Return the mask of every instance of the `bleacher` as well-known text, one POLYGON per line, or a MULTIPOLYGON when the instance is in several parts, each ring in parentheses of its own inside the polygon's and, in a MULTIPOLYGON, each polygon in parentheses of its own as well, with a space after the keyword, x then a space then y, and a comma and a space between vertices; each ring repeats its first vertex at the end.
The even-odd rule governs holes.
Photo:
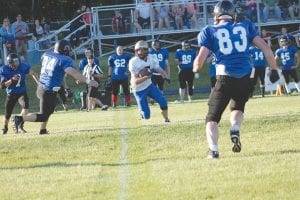
MULTIPOLYGON (((196 27, 191 27, 189 21, 186 21, 182 29, 175 29, 173 25, 174 21, 171 20, 171 27, 158 29, 158 21, 156 17, 152 12, 150 16, 150 25, 143 27, 142 31, 137 31, 137 30, 134 24, 135 18, 134 12, 137 5, 135 4, 129 4, 106 6, 92 7, 91 11, 92 15, 92 23, 90 27, 90 37, 81 37, 79 45, 72 49, 76 60, 78 55, 82 54, 85 48, 92 46, 94 48, 97 55, 108 55, 112 53, 116 45, 121 44, 130 50, 132 48, 135 41, 142 39, 149 41, 158 38, 163 42, 166 47, 171 47, 179 45, 183 39, 190 39, 196 46, 196 36, 202 28, 213 23, 213 7, 219 1, 213 0, 203 0, 201 1, 194 1, 198 11, 196 15, 197 21, 196 27), (126 33, 117 34, 113 32, 112 19, 115 10, 119 10, 126 19, 126 33)), ((34 62, 40 59, 36 59, 37 55, 41 54, 36 52, 42 52, 48 49, 49 46, 42 45, 46 41, 51 44, 60 39, 65 39, 70 40, 71 36, 80 30, 85 29, 85 24, 72 32, 70 30, 71 24, 77 19, 82 17, 83 13, 70 21, 58 29, 53 31, 46 37, 36 42, 30 41, 29 44, 29 57, 31 56, 34 62)), ((291 24, 295 24, 295 31, 297 30, 300 23, 300 18, 293 20, 276 21, 274 14, 270 13, 270 19, 266 22, 262 22, 259 11, 257 14, 258 20, 256 24, 258 28, 265 27, 281 26, 291 24)), ((164 2, 170 6, 183 4, 184 1, 180 0, 172 0, 164 2)), ((149 6, 153 9, 154 3, 149 6)), ((259 5, 257 2, 257 6, 259 9, 259 5)))

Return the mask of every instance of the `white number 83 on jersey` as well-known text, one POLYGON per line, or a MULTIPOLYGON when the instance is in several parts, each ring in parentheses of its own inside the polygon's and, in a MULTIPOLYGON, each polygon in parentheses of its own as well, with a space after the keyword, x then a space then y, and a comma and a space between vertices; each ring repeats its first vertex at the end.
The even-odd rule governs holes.
POLYGON ((244 52, 246 49, 248 45, 247 34, 245 28, 240 26, 236 26, 238 27, 234 27, 232 31, 233 35, 239 35, 240 39, 239 41, 232 41, 230 37, 230 33, 231 34, 228 30, 224 28, 218 29, 216 33, 217 35, 218 42, 220 49, 220 50, 223 54, 228 55, 232 53, 233 49, 235 49, 239 52, 244 52))

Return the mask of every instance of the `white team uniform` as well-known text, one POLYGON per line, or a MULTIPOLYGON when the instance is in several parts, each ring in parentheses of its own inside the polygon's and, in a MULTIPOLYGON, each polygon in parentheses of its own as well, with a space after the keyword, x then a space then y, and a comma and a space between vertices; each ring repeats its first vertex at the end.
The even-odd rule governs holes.
MULTIPOLYGON (((135 76, 139 74, 139 73, 143 68, 150 67, 151 70, 156 70, 161 67, 159 65, 159 61, 156 56, 157 55, 153 55, 149 54, 147 57, 147 60, 145 61, 136 56, 130 59, 129 64, 129 71, 130 71, 132 76, 135 76)), ((151 79, 148 79, 143 82, 137 85, 131 82, 132 89, 137 92, 145 89, 149 86, 150 86, 152 82, 151 79)))

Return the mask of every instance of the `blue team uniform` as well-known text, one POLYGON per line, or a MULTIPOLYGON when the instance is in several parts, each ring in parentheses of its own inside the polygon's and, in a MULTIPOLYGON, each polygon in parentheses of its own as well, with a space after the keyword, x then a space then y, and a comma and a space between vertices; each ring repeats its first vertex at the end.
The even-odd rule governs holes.
POLYGON ((280 59, 283 69, 284 70, 291 70, 293 66, 294 68, 295 66, 295 55, 297 52, 298 51, 296 47, 294 46, 289 46, 286 48, 281 48, 276 50, 275 55, 277 55, 280 59))
POLYGON ((128 68, 128 63, 131 57, 131 55, 126 53, 124 53, 121 55, 120 56, 115 53, 116 54, 111 55, 108 60, 108 64, 112 69, 112 79, 115 80, 121 80, 127 78, 128 78, 128 72, 127 74, 128 68))
POLYGON ((20 63, 20 65, 16 70, 12 70, 8 65, 5 65, 0 68, 0 79, 6 81, 12 78, 13 76, 18 75, 20 76, 19 82, 15 85, 11 85, 6 88, 7 95, 8 94, 20 94, 25 93, 27 89, 26 90, 25 78, 28 73, 29 75, 30 70, 30 66, 24 63, 20 63))
POLYGON ((40 85, 43 89, 47 91, 49 90, 53 90, 54 87, 61 87, 62 83, 65 73, 65 69, 69 67, 74 67, 73 62, 73 60, 68 56, 63 55, 56 53, 52 51, 48 51, 43 54, 41 58, 42 66, 40 78, 40 85))
POLYGON ((217 25, 207 26, 202 30, 198 36, 198 42, 199 46, 204 46, 210 50, 215 53, 216 59, 216 67, 217 75, 225 75, 237 78, 240 78, 250 73, 252 68, 250 61, 249 47, 252 41, 255 37, 259 35, 256 29, 254 24, 248 20, 243 20, 240 22, 227 22, 217 25))
POLYGON ((193 66, 193 62, 196 57, 196 51, 192 49, 186 51, 182 49, 177 49, 175 55, 175 59, 183 63, 179 65, 179 68, 182 70, 192 70, 193 66))
POLYGON ((167 49, 166 48, 162 48, 157 51, 155 49, 151 48, 149 52, 149 54, 157 55, 156 56, 159 61, 159 65, 161 69, 162 68, 165 72, 166 68, 166 60, 170 59, 169 58, 169 54, 167 49))
MULTIPOLYGON (((79 70, 82 71, 83 71, 84 67, 88 64, 88 61, 86 57, 85 57, 81 60, 80 61, 79 66, 79 70)), ((99 61, 97 58, 94 58, 94 63, 99 66, 100 66, 99 61)))
POLYGON ((266 64, 267 66, 266 60, 264 54, 262 50, 254 46, 252 46, 249 48, 249 52, 252 59, 252 61, 254 68, 266 68, 266 64))

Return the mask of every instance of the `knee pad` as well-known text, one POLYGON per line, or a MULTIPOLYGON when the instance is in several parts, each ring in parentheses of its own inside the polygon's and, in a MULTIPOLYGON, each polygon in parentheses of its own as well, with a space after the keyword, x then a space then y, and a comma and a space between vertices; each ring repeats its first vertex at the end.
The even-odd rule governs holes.
POLYGON ((46 122, 49 118, 51 114, 37 114, 36 122, 46 122))

